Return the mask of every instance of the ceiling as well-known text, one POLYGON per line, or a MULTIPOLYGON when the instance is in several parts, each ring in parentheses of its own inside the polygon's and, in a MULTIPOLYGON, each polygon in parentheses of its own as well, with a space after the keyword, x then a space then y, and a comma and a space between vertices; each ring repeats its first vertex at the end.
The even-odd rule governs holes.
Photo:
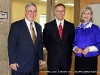
MULTIPOLYGON (((74 4, 74 0, 54 0, 57 1, 56 4, 59 3, 67 4, 68 3, 74 4)), ((37 0, 21 0, 23 1, 27 1, 39 3, 47 3, 45 1, 37 0)), ((14 1, 15 0, 13 0, 13 1, 14 1)))

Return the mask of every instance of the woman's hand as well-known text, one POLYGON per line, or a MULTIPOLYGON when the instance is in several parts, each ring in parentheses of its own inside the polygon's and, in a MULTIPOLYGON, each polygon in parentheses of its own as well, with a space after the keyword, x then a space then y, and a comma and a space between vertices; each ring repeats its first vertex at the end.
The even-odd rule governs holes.
POLYGON ((83 50, 83 54, 84 56, 89 52, 90 48, 88 47, 87 47, 83 50))
POLYGON ((77 47, 76 49, 76 53, 81 53, 79 54, 83 53, 83 50, 82 49, 77 47))

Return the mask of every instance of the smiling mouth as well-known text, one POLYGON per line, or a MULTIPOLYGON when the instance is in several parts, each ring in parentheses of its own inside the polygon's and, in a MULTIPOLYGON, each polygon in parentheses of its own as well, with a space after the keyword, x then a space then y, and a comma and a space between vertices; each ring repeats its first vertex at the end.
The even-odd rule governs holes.
POLYGON ((86 17, 84 17, 84 19, 89 19, 86 17))

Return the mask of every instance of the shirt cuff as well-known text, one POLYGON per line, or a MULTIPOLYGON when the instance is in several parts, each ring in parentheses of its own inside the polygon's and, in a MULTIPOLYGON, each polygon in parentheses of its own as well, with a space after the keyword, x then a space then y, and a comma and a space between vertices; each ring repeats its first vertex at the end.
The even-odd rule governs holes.
POLYGON ((89 46, 90 49, 89 52, 95 52, 99 51, 96 46, 89 46))
POLYGON ((76 50, 77 46, 74 46, 73 49, 73 50, 76 54, 76 50))

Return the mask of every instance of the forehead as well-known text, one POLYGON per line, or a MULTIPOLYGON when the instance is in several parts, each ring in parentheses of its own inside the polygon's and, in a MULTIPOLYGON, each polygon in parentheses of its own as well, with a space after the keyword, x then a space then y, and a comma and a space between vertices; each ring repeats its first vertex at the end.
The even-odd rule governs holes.
POLYGON ((87 9, 82 12, 84 13, 86 12, 91 13, 91 10, 89 9, 87 9))
POLYGON ((64 10, 65 9, 64 6, 58 6, 54 9, 57 10, 64 10))
POLYGON ((36 10, 38 9, 34 6, 29 6, 29 8, 28 6, 26 10, 36 10))

